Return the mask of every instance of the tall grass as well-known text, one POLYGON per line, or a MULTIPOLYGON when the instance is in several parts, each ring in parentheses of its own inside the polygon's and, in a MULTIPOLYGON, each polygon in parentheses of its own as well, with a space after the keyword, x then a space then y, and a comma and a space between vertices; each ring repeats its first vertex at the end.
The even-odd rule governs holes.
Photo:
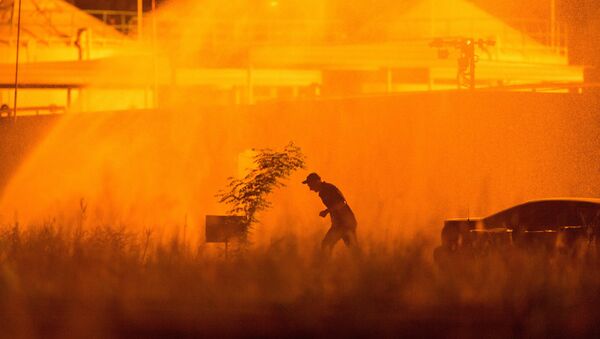
POLYGON ((46 337, 144 337, 319 336, 459 336, 463 337, 556 336, 588 336, 599 334, 600 306, 600 263, 590 250, 578 255, 565 255, 508 250, 461 260, 449 270, 440 271, 432 261, 431 251, 435 243, 422 236, 392 244, 366 243, 363 258, 355 259, 341 247, 329 260, 323 260, 318 250, 319 238, 308 244, 291 236, 265 246, 256 246, 243 253, 226 258, 212 245, 194 245, 181 237, 160 239, 151 232, 133 232, 124 227, 99 227, 83 229, 79 226, 49 224, 23 229, 17 225, 3 226, 0 234, 0 336, 14 338, 46 337))

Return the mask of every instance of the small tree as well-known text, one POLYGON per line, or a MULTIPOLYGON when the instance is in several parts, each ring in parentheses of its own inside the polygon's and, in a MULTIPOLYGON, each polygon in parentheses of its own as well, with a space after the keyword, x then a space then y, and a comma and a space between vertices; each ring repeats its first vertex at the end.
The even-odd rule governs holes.
POLYGON ((247 236, 253 224, 257 222, 257 213, 270 207, 271 203, 267 200, 267 196, 276 188, 286 186, 282 181, 291 175, 295 170, 304 168, 305 162, 305 156, 302 154, 301 149, 291 142, 281 151, 277 151, 269 148, 254 150, 257 154, 252 158, 255 165, 243 179, 228 178, 229 183, 226 190, 220 191, 217 195, 219 202, 224 203, 231 206, 228 212, 231 215, 243 216, 245 226, 244 239, 241 241, 247 241, 247 236))

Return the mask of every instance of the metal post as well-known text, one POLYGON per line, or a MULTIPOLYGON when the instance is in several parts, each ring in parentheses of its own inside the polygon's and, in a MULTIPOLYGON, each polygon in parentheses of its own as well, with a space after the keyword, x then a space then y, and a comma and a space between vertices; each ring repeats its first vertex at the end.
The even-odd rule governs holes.
POLYGON ((13 118, 15 122, 17 118, 17 106, 18 84, 18 80, 19 62, 20 40, 21 13, 21 5, 23 1, 19 0, 18 5, 18 13, 17 15, 18 19, 17 28, 17 34, 16 55, 15 72, 14 95, 13 118))
POLYGON ((151 27, 152 25, 152 35, 153 57, 153 74, 154 96, 153 101, 154 109, 158 109, 158 72, 157 49, 157 40, 156 17, 156 0, 152 0, 151 4, 152 18, 151 27))

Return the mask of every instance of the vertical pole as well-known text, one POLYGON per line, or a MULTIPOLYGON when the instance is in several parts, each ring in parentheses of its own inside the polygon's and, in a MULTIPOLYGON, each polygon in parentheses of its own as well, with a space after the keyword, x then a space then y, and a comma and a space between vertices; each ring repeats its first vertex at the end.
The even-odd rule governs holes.
POLYGON ((143 0, 137 0, 137 28, 138 40, 141 40, 142 38, 142 25, 143 5, 143 0))
POLYGON ((18 83, 19 60, 20 42, 20 37, 21 15, 21 5, 23 1, 19 0, 18 5, 18 11, 17 18, 18 16, 17 30, 16 53, 15 73, 14 92, 13 118, 15 122, 17 118, 17 105, 18 83))
POLYGON ((152 35, 153 57, 153 79, 154 91, 153 103, 154 109, 158 109, 158 79, 157 44, 157 39, 156 16, 156 0, 152 0, 151 5, 152 19, 151 17, 152 35))

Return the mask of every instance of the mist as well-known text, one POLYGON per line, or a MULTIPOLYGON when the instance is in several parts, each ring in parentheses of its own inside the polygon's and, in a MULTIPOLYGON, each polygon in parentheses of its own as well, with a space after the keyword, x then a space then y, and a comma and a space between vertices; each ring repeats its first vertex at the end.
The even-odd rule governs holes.
MULTIPOLYGON (((465 236, 439 246, 445 219, 481 217, 529 200, 554 197, 597 197, 600 190, 600 95, 582 82, 583 68, 567 65, 566 45, 529 36, 498 15, 547 19, 547 0, 517 2, 440 0, 416 1, 189 0, 164 2, 157 12, 144 15, 141 34, 121 37, 127 42, 119 54, 107 58, 61 62, 38 62, 23 68, 23 79, 30 81, 43 71, 64 82, 72 81, 64 114, 1 117, 0 212, 0 326, 7 337, 344 337, 501 337, 598 336, 600 274, 594 273, 600 258, 598 224, 582 217, 581 225, 530 233, 546 242, 527 242, 508 229, 486 233, 469 244, 465 236), (212 243, 205 240, 205 215, 225 215, 229 209, 217 196, 231 180, 247 173, 256 149, 280 149, 292 142, 301 149, 307 163, 266 198, 273 206, 257 215, 246 243, 212 243), (359 250, 338 243, 332 255, 322 249, 322 240, 332 220, 318 216, 324 203, 302 182, 311 171, 338 187, 356 215, 359 250), (498 38, 497 50, 479 52, 476 87, 467 90, 456 84, 456 55, 440 60, 440 55, 466 50, 466 40, 498 38), (437 50, 428 44, 443 30, 450 50, 437 50)), ((45 93, 65 99, 65 88, 21 91, 18 100, 28 106, 51 102, 45 93)), ((74 56, 78 49, 67 43, 62 51, 74 56)))
POLYGON ((190 233, 201 237, 204 215, 224 213, 227 208, 218 204, 214 195, 225 186, 227 177, 238 175, 238 157, 251 148, 280 148, 291 140, 300 146, 307 157, 307 171, 292 175, 287 186, 270 197, 274 207, 264 213, 254 235, 256 241, 268 241, 284 235, 324 232, 327 222, 317 216, 321 201, 301 183, 308 171, 316 171, 326 180, 340 187, 359 218, 359 235, 380 241, 419 234, 437 236, 444 218, 484 215, 525 200, 553 196, 593 196, 598 189, 596 158, 599 140, 594 131, 598 117, 582 103, 564 96, 505 94, 465 94, 439 93, 433 102, 421 94, 393 97, 287 102, 249 106, 212 108, 187 106, 165 110, 73 114, 65 117, 22 166, 4 191, 2 205, 2 222, 41 223, 57 218, 78 219, 82 199, 88 207, 87 213, 95 224, 123 224, 140 229, 152 227, 178 232, 187 226, 190 233), (478 108, 492 98, 500 100, 484 113, 478 108))

